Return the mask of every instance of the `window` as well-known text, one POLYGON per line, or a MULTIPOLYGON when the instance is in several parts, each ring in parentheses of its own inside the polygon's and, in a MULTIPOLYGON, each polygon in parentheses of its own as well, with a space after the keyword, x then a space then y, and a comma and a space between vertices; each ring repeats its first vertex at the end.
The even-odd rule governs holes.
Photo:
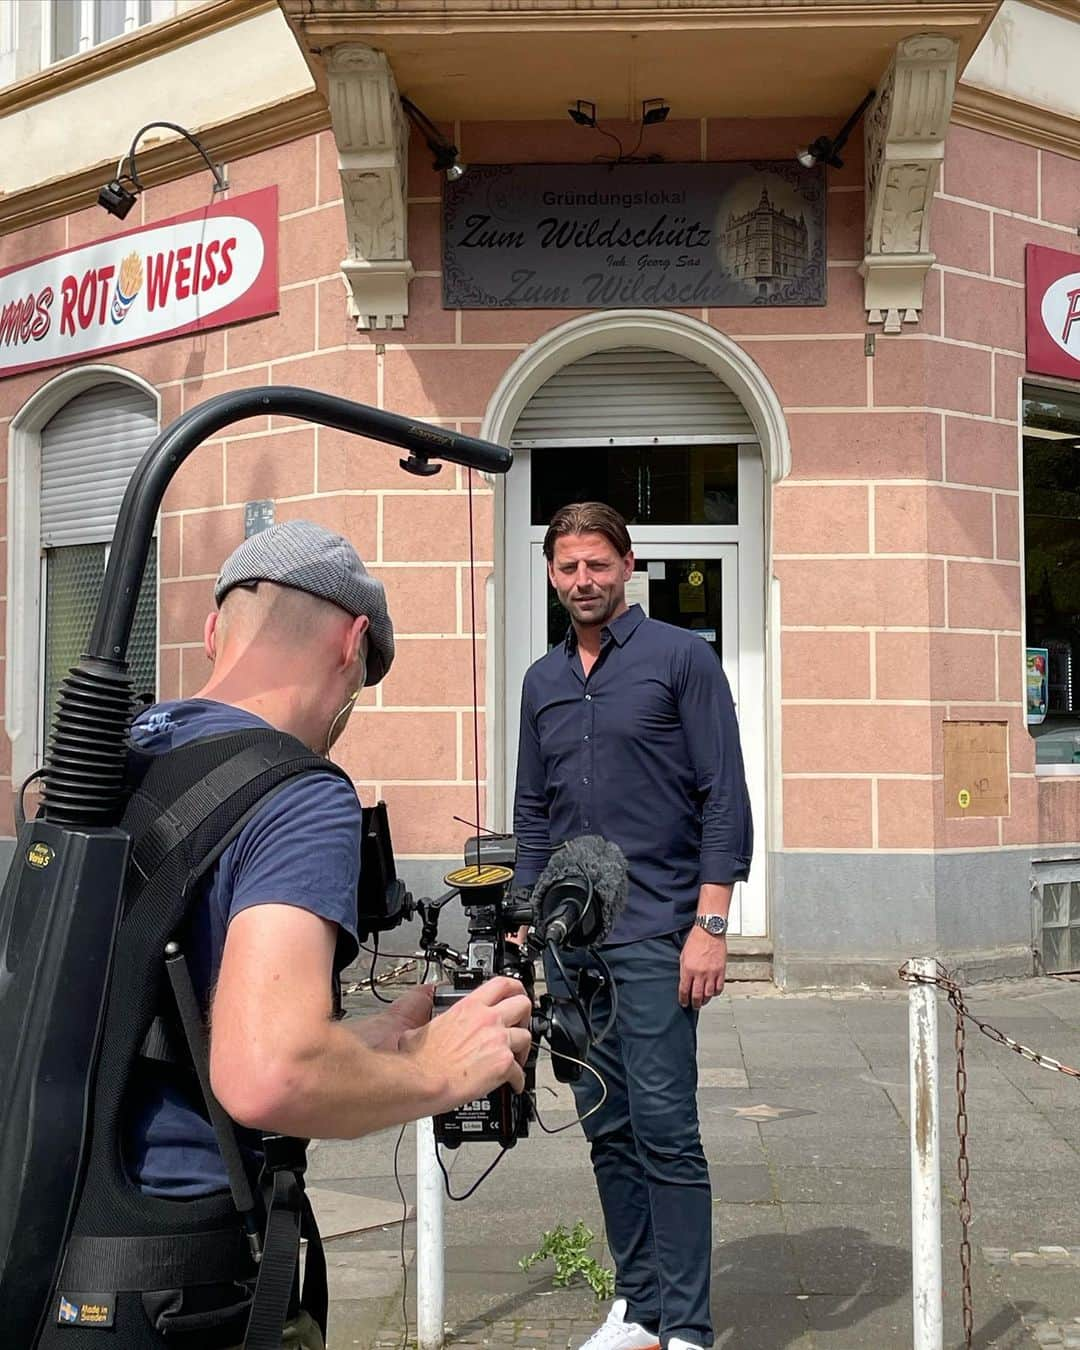
POLYGON ((1025 386, 1023 409, 1023 458, 1027 703, 1028 728, 1036 740, 1037 765, 1080 764, 1080 392, 1025 386))
MULTIPOLYGON (((140 388, 108 382, 75 396, 41 430, 41 576, 40 668, 37 753, 39 763, 47 746, 60 683, 83 653, 97 606, 118 510, 131 472, 158 429, 153 401, 140 388)), ((137 698, 154 701, 157 683, 157 554, 151 550, 140 592, 127 660, 137 698)))
POLYGON ((607 502, 632 525, 734 525, 738 523, 738 446, 728 445, 580 447, 575 449, 547 448, 532 455, 532 524, 546 526, 557 510, 572 501, 595 500, 607 502))
POLYGON ((159 0, 47 0, 45 34, 45 62, 49 64, 66 59, 99 44, 121 36, 174 11, 176 5, 170 0, 166 6, 159 0))
POLYGON ((14 82, 16 75, 19 31, 17 5, 14 0, 0 0, 0 86, 14 82))

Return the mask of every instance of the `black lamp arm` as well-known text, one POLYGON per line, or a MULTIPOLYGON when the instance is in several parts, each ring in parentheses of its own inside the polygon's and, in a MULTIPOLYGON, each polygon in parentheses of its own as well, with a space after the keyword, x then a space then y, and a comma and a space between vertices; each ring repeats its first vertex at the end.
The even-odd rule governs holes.
POLYGON ((119 162, 117 173, 119 179, 126 161, 128 168, 127 176, 140 192, 144 189, 136 171, 135 154, 139 140, 148 130, 158 127, 173 130, 185 138, 200 154, 214 177, 216 191, 225 191, 228 185, 219 168, 211 159, 207 151, 199 139, 192 133, 178 124, 166 121, 155 121, 145 125, 135 134, 126 157, 119 162))
POLYGON ((832 148, 834 153, 843 148, 847 141, 851 132, 876 95, 876 91, 872 88, 866 95, 856 109, 848 118, 832 143, 832 148))

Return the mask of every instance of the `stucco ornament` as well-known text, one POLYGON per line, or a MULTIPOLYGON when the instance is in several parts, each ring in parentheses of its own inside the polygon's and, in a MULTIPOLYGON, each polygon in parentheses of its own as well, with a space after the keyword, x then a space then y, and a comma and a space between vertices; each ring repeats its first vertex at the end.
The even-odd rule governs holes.
POLYGON ((935 259, 930 249, 930 212, 944 157, 945 141, 957 78, 958 41, 938 34, 921 34, 901 41, 865 119, 866 179, 865 256, 859 270, 865 283, 864 298, 870 324, 883 323, 885 333, 900 333, 903 324, 917 322, 923 303, 925 277, 935 259))
POLYGON ((408 283, 415 272, 407 256, 407 125, 389 62, 383 54, 361 44, 341 44, 331 49, 327 62, 328 93, 341 182, 350 254, 341 263, 350 313, 359 329, 403 328, 408 311, 408 283))

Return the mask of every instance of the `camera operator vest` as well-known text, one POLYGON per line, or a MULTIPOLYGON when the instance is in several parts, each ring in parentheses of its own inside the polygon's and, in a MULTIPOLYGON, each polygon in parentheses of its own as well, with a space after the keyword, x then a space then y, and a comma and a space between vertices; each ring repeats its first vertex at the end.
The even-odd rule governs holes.
MULTIPOLYGON (((69 1215, 34 1216, 34 1170, 25 1171, 4 1202, 19 1204, 19 1226, 0 1277, 0 1292, 31 1287, 40 1308, 37 1339, 19 1342, 43 1350, 211 1350, 243 1344, 246 1350, 279 1350, 284 1322, 295 1309, 300 1235, 308 1240, 305 1281, 300 1303, 325 1332, 327 1301, 325 1260, 303 1183, 306 1141, 264 1135, 264 1165, 259 1176, 249 1176, 233 1125, 210 1091, 206 1029, 183 955, 187 917, 201 880, 264 801, 296 776, 316 771, 348 778, 344 771, 282 732, 251 730, 205 738, 155 756, 133 751, 130 770, 137 783, 121 826, 132 842, 97 1055, 90 1077, 79 1169, 72 1177, 69 1215), (213 1124, 232 1192, 184 1200, 148 1196, 128 1174, 123 1155, 125 1112, 136 1076, 147 1059, 169 1065, 168 1074, 213 1124)), ((335 1012, 341 1011, 335 976, 335 1012)))

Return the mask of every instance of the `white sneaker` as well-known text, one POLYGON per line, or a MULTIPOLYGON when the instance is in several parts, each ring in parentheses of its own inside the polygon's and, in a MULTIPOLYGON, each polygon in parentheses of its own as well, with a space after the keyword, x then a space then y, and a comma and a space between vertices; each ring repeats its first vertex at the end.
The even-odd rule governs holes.
POLYGON ((668 1343, 668 1350, 701 1350, 703 1348, 680 1338, 672 1338, 668 1343))
POLYGON ((626 1321, 627 1303, 626 1299, 616 1299, 605 1323, 582 1344, 579 1350, 660 1350, 660 1343, 656 1334, 648 1331, 636 1323, 626 1321))

